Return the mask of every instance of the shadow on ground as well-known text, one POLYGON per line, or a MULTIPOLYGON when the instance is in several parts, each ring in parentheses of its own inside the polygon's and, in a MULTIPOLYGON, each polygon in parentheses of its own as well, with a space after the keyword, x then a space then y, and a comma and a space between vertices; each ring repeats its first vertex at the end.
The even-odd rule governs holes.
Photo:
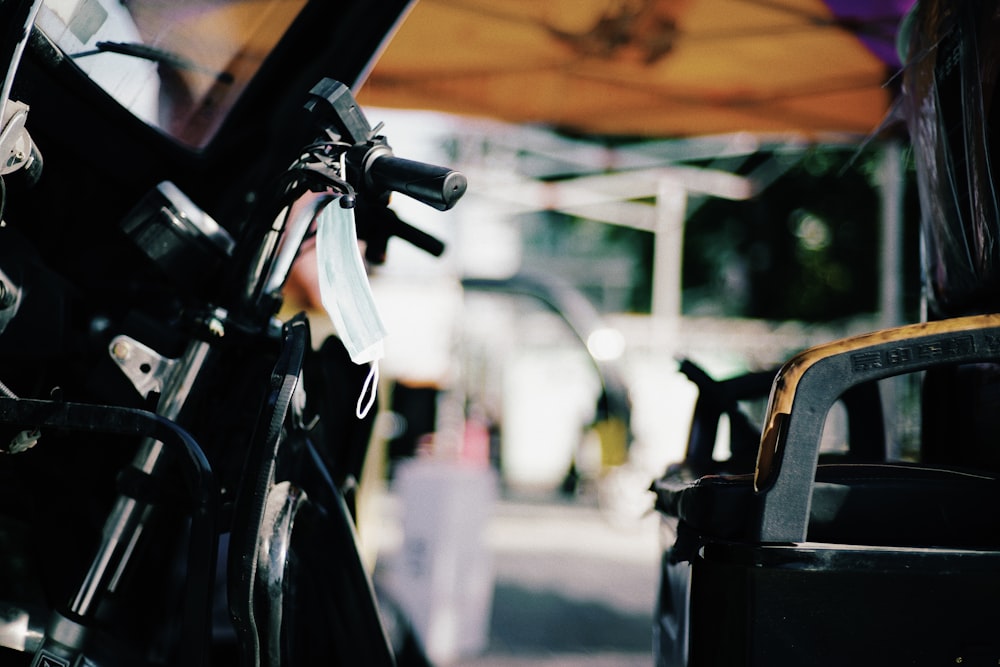
POLYGON ((498 582, 495 588, 489 650, 490 654, 523 655, 537 653, 589 653, 615 651, 630 653, 649 652, 651 647, 650 632, 651 620, 649 614, 630 614, 598 602, 574 599, 552 592, 526 588, 508 583, 498 582))

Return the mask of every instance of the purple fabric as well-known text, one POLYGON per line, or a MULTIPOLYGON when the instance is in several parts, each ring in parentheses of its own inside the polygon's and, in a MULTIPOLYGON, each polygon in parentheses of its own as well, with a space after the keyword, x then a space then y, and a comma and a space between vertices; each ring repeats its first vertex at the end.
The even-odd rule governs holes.
POLYGON ((823 0, 826 5, 845 29, 855 34, 871 52, 888 65, 896 67, 900 65, 895 46, 896 33, 902 18, 914 3, 915 0, 823 0))

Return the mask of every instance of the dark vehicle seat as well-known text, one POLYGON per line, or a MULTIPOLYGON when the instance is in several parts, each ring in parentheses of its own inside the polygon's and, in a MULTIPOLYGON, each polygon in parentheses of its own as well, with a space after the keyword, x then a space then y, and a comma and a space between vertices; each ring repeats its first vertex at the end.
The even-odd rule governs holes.
POLYGON ((870 460, 874 452, 866 451, 863 460, 820 456, 820 444, 829 408, 849 390, 894 375, 1000 359, 1000 315, 986 315, 900 327, 816 347, 793 358, 775 376, 754 470, 708 474, 689 482, 675 469, 653 485, 666 533, 676 536, 665 552, 655 635, 659 666, 952 664, 1000 661, 1000 604, 1000 479, 995 472, 956 466, 870 460))

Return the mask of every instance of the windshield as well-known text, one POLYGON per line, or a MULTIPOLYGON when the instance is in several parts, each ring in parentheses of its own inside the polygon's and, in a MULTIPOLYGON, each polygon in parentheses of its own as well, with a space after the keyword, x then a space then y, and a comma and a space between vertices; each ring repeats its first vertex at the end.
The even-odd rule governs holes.
POLYGON ((199 148, 208 143, 256 72, 305 4, 307 0, 45 0, 36 20, 37 26, 67 54, 96 83, 142 120, 184 143, 199 148))

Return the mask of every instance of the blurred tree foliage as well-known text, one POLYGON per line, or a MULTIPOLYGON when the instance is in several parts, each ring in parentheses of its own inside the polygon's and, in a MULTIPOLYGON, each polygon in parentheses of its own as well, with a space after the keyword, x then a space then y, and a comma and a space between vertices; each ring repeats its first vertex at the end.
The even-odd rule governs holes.
MULTIPOLYGON (((683 262, 683 312, 782 320, 829 321, 878 311, 881 242, 881 199, 877 180, 883 154, 877 150, 862 151, 817 147, 803 154, 798 163, 756 198, 742 203, 716 199, 708 201, 688 219, 683 262)), ((918 213, 911 169, 907 169, 903 212, 904 240, 902 249, 904 312, 915 313, 919 301, 918 213)))
MULTIPOLYGON (((747 201, 689 197, 683 256, 683 314, 824 322, 874 313, 878 310, 881 244, 881 198, 878 181, 883 151, 876 145, 869 149, 818 146, 796 155, 762 153, 733 165, 718 161, 693 164, 746 175, 769 159, 785 160, 792 165, 756 197, 747 201)), ((525 239, 525 266, 555 273, 579 287, 604 311, 650 312, 655 237, 651 233, 553 212, 541 212, 521 216, 525 239)), ((905 231, 902 249, 904 312, 915 317, 919 303, 918 204, 911 165, 906 167, 903 223, 905 231)))

